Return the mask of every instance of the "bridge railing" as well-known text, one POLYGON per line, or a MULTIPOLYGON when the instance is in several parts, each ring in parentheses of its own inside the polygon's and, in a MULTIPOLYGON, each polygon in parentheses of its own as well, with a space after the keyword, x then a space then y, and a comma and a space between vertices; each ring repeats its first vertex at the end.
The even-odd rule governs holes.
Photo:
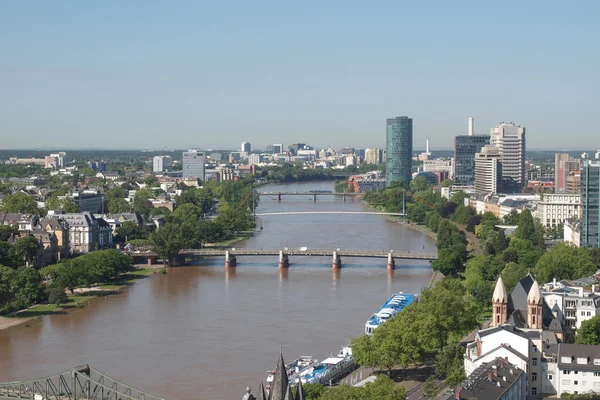
POLYGON ((62 373, 44 378, 13 382, 0 383, 0 399, 63 400, 104 400, 109 399, 132 400, 165 400, 163 398, 144 392, 108 376, 88 366, 84 365, 62 373))

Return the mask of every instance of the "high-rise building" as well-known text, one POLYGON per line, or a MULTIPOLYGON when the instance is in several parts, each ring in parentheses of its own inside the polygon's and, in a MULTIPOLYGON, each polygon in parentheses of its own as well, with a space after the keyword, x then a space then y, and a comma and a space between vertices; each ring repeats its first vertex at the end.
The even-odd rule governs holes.
POLYGON ((251 154, 248 158, 248 164, 251 165, 260 164, 262 161, 262 156, 258 154, 251 154))
POLYGON ((573 158, 568 154, 555 153, 555 193, 567 192, 567 184, 569 175, 574 171, 579 171, 580 167, 580 160, 573 158))
POLYGON ((153 172, 157 173, 158 172, 162 172, 171 168, 172 164, 172 157, 170 156, 157 156, 153 157, 153 172))
POLYGON ((243 153, 250 154, 251 152, 251 143, 249 142, 242 142, 241 147, 241 152, 243 153))
POLYGON ((460 135, 455 137, 454 150, 453 177, 454 185, 459 186, 473 186, 475 182, 475 154, 481 151, 483 147, 490 144, 490 135, 460 135))
POLYGON ((382 160, 382 152, 380 149, 376 148, 369 148, 365 150, 365 163, 368 164, 378 165, 381 164, 382 160))
POLYGON ((499 188, 499 183, 501 182, 502 170, 502 165, 500 161, 501 157, 500 152, 498 148, 490 145, 487 145, 482 148, 480 152, 475 154, 475 175, 474 180, 476 194, 487 193, 497 193, 499 188))
POLYGON ((183 179, 199 179, 204 182, 205 178, 205 158, 204 153, 197 151, 199 150, 192 149, 185 152, 183 152, 182 167, 183 179))
POLYGON ((279 154, 284 152, 284 149, 283 144, 273 144, 272 147, 273 148, 272 151, 273 154, 279 154))
POLYGON ((525 139, 525 127, 511 123, 503 123, 491 129, 490 144, 498 148, 501 156, 502 170, 502 177, 501 192, 520 192, 526 184, 525 167, 526 144, 525 139))
POLYGON ((413 119, 404 116, 387 119, 386 134, 387 153, 386 180, 387 186, 393 181, 397 181, 407 185, 411 182, 412 154, 413 124, 413 119))
POLYGON ((581 170, 581 198, 583 215, 581 226, 581 247, 596 248, 600 247, 600 214, 599 210, 600 204, 600 161, 595 161, 585 160, 581 170))

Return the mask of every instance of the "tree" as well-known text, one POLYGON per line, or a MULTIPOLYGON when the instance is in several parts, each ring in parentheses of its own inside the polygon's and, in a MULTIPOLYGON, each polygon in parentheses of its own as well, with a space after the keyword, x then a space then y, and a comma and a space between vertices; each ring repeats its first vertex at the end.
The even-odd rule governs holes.
POLYGON ((509 214, 505 215, 503 222, 507 225, 515 226, 519 224, 520 216, 520 215, 517 211, 513 209, 509 214))
POLYGON ((71 197, 67 195, 69 189, 66 188, 55 191, 46 203, 46 208, 50 210, 61 210, 67 213, 76 213, 80 212, 80 207, 78 203, 71 197), (62 196, 64 198, 58 198, 62 196))
POLYGON ((436 358, 436 375, 440 378, 446 379, 446 383, 451 386, 455 386, 465 378, 465 374, 463 365, 464 355, 464 348, 458 341, 447 345, 439 352, 436 358))
POLYGON ((434 376, 430 376, 423 382, 422 387, 423 393, 427 398, 432 399, 438 394, 440 390, 440 386, 438 385, 434 376))
POLYGON ((518 264, 514 262, 508 262, 502 271, 502 279, 507 293, 510 293, 516 285, 520 279, 526 277, 530 270, 525 266, 518 264))
POLYGON ((14 245, 10 248, 9 253, 14 265, 32 265, 36 258, 41 245, 39 241, 35 237, 31 236, 26 236, 18 239, 14 245))
POLYGON ((153 245, 153 250, 162 257, 162 258, 171 262, 176 255, 184 248, 184 240, 182 236, 181 227, 176 224, 166 224, 164 227, 151 234, 150 239, 153 245))
POLYGON ((133 210, 139 213, 144 216, 149 216, 150 212, 153 207, 151 200, 150 202, 151 195, 141 189, 136 192, 133 202, 133 210))
POLYGON ((18 226, 15 224, 13 225, 4 225, 0 226, 0 242, 5 242, 13 235, 17 235, 19 232, 18 226))
POLYGON ((553 246, 544 253, 535 266, 535 275, 538 281, 543 282, 548 282, 554 278, 559 279, 576 279, 593 275, 595 271, 595 265, 589 251, 585 248, 577 248, 565 243, 558 243, 553 246))
POLYGON ((425 177, 421 176, 417 176, 410 182, 409 186, 411 193, 415 193, 427 190, 429 187, 429 185, 425 177))
POLYGON ((11 301, 13 296, 12 291, 12 282, 17 272, 11 268, 1 265, 0 266, 0 311, 4 310, 11 301))
POLYGON ((535 231, 535 225, 533 217, 529 209, 524 209, 521 213, 519 217, 519 222, 517 228, 515 232, 515 236, 521 239, 527 240, 531 240, 534 235, 535 231))
POLYGON ((37 207, 37 203, 34 198, 25 193, 20 193, 20 192, 5 197, 0 207, 0 211, 15 213, 32 214, 41 214, 41 210, 37 207))
POLYGON ((452 187, 452 186, 454 182, 452 179, 444 179, 440 184, 441 187, 452 187))
POLYGON ((116 230, 116 234, 124 240, 147 239, 147 233, 141 228, 140 228, 138 224, 131 221, 126 221, 116 230))
POLYGON ((375 381, 368 383, 363 387, 355 387, 348 385, 341 385, 327 389, 318 397, 307 397, 311 400, 371 400, 375 399, 380 400, 406 400, 406 393, 404 388, 398 385, 391 379, 384 375, 378 375, 375 381))
POLYGON ((600 345, 600 315, 596 315, 590 319, 582 322, 581 327, 577 331, 575 339, 575 343, 579 344, 600 345))
POLYGON ((51 304, 55 304, 57 306, 61 306, 59 305, 64 303, 68 302, 68 297, 65 291, 65 287, 57 283, 53 283, 48 287, 47 292, 48 296, 48 300, 51 304))
POLYGON ((534 247, 530 241, 516 237, 511 237, 509 246, 503 253, 503 258, 505 262, 516 262, 528 268, 534 268, 534 267, 544 252, 538 247, 534 247))
POLYGON ((108 204, 108 209, 111 214, 116 214, 124 212, 128 212, 131 211, 131 205, 124 198, 116 197, 109 197, 108 204))
POLYGON ((18 308, 24 308, 41 301, 45 300, 46 296, 40 275, 34 268, 28 267, 21 267, 16 271, 16 275, 12 282, 12 291, 15 295, 16 304, 18 308))
POLYGON ((444 276, 457 276, 458 272, 462 269, 462 261, 461 257, 458 253, 445 248, 444 248, 440 250, 439 249, 437 258, 432 262, 432 268, 437 271, 441 272, 444 276))

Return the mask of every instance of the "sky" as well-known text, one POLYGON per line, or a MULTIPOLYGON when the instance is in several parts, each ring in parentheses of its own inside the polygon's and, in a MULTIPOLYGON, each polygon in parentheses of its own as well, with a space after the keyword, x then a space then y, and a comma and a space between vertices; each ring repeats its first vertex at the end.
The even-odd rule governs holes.
POLYGON ((600 148, 600 138, 596 117, 599 111, 600 72, 600 2, 596 0, 565 1, 349 1, 110 1, 56 1, 41 2, 5 1, 0 3, 0 148, 238 148, 242 141, 250 141, 256 149, 272 143, 305 143, 318 147, 385 147, 385 118, 407 115, 413 118, 413 148, 423 148, 428 137, 433 150, 452 148, 454 135, 466 134, 468 116, 475 117, 475 132, 482 134, 504 121, 526 126, 528 149, 600 148))

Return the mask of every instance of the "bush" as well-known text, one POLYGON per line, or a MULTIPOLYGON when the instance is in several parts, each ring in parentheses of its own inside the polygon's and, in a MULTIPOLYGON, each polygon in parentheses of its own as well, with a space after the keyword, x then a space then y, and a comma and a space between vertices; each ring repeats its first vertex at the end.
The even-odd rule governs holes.
POLYGON ((56 306, 61 306, 59 305, 64 303, 68 302, 68 297, 65 291, 65 287, 57 283, 53 283, 48 287, 47 291, 48 297, 48 301, 52 304, 56 304, 56 306))

